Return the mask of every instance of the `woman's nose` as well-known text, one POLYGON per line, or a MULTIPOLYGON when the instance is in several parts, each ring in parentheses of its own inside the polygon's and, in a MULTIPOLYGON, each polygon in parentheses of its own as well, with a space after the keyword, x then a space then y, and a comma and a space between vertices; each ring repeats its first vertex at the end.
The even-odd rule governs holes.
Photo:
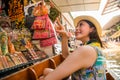
POLYGON ((75 31, 79 31, 79 30, 78 26, 75 31))

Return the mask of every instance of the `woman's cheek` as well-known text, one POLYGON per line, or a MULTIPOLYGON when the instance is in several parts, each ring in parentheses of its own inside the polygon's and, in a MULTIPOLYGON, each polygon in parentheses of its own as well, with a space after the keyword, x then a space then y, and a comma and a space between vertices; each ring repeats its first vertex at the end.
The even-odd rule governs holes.
POLYGON ((76 39, 81 39, 82 37, 82 35, 81 34, 77 34, 76 37, 76 39))

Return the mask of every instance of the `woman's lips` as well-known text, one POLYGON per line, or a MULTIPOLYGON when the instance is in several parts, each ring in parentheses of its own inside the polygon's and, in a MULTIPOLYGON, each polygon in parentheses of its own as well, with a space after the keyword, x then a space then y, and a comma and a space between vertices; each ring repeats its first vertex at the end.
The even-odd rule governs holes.
POLYGON ((76 36, 82 33, 80 32, 76 32, 76 34, 75 32, 76 36))

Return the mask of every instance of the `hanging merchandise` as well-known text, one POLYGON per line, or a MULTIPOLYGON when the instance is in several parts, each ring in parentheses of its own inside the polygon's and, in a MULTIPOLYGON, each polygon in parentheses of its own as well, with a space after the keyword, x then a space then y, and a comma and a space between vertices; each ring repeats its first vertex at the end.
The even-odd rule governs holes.
POLYGON ((23 8, 24 10, 23 6, 24 8, 23 0, 9 0, 8 5, 9 5, 8 10, 8 14, 12 22, 12 27, 14 28, 18 28, 19 29, 23 27, 24 27, 24 13, 23 8))
POLYGON ((52 37, 47 39, 41 40, 40 41, 40 46, 43 47, 49 46, 53 45, 57 43, 56 37, 52 37))
POLYGON ((54 22, 56 19, 60 14, 60 12, 56 9, 52 3, 50 3, 50 7, 51 5, 50 10, 49 16, 52 22, 54 22))
POLYGON ((54 34, 54 36, 44 39, 40 40, 40 46, 43 47, 49 46, 53 45, 57 43, 57 39, 56 35, 53 24, 52 23, 50 19, 48 17, 48 23, 46 24, 50 24, 47 26, 49 26, 49 30, 51 33, 50 32, 51 35, 54 34))
POLYGON ((40 46, 42 47, 51 46, 55 44, 56 43, 57 43, 56 35, 55 32, 53 24, 50 19, 48 15, 48 10, 44 2, 45 1, 43 1, 39 3, 37 7, 35 7, 33 11, 33 15, 36 16, 36 17, 32 26, 31 29, 35 30, 34 31, 32 39, 39 40, 40 40, 40 46))
POLYGON ((24 6, 27 6, 28 4, 28 0, 24 0, 24 6))
POLYGON ((3 17, 7 16, 5 10, 6 4, 5 6, 5 1, 4 0, 0 0, 0 16, 5 16, 3 17))
POLYGON ((34 6, 33 14, 34 16, 38 16, 47 15, 48 14, 48 10, 46 6, 44 1, 41 1, 35 8, 34 6))
MULTIPOLYGON (((55 36, 55 34, 53 30, 52 26, 50 22, 50 20, 48 16, 49 15, 45 15, 45 16, 36 17, 37 21, 42 23, 41 24, 41 25, 36 24, 32 24, 34 25, 32 26, 34 30, 33 39, 40 39, 38 40, 42 39, 45 39, 50 38, 55 36), (42 18, 40 17, 45 17, 45 19, 41 20, 42 18)), ((36 21, 35 20, 35 22, 36 22, 36 21)))
POLYGON ((31 29, 37 30, 38 28, 38 30, 43 29, 45 29, 46 25, 46 20, 47 22, 48 15, 42 15, 44 16, 40 16, 36 17, 32 26, 31 29))
POLYGON ((31 30, 31 27, 35 19, 35 16, 32 15, 32 11, 33 11, 34 6, 30 6, 30 7, 27 6, 27 7, 25 7, 24 11, 26 11, 26 13, 27 15, 25 16, 25 25, 31 32, 32 35, 33 35, 33 30, 31 30), (28 8, 27 7, 28 7, 28 8))

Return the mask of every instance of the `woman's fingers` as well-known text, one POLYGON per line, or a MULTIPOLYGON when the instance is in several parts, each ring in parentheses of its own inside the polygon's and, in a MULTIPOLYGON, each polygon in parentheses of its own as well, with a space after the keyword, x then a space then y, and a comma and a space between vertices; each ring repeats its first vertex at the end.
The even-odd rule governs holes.
POLYGON ((58 18, 56 21, 57 24, 55 28, 56 32, 60 34, 60 35, 65 37, 69 37, 68 33, 66 32, 65 28, 61 23, 58 18))
POLYGON ((44 76, 42 76, 38 79, 40 80, 44 80, 44 76))
POLYGON ((64 27, 61 23, 59 19, 57 19, 56 23, 58 24, 59 28, 63 30, 64 28, 64 27))

